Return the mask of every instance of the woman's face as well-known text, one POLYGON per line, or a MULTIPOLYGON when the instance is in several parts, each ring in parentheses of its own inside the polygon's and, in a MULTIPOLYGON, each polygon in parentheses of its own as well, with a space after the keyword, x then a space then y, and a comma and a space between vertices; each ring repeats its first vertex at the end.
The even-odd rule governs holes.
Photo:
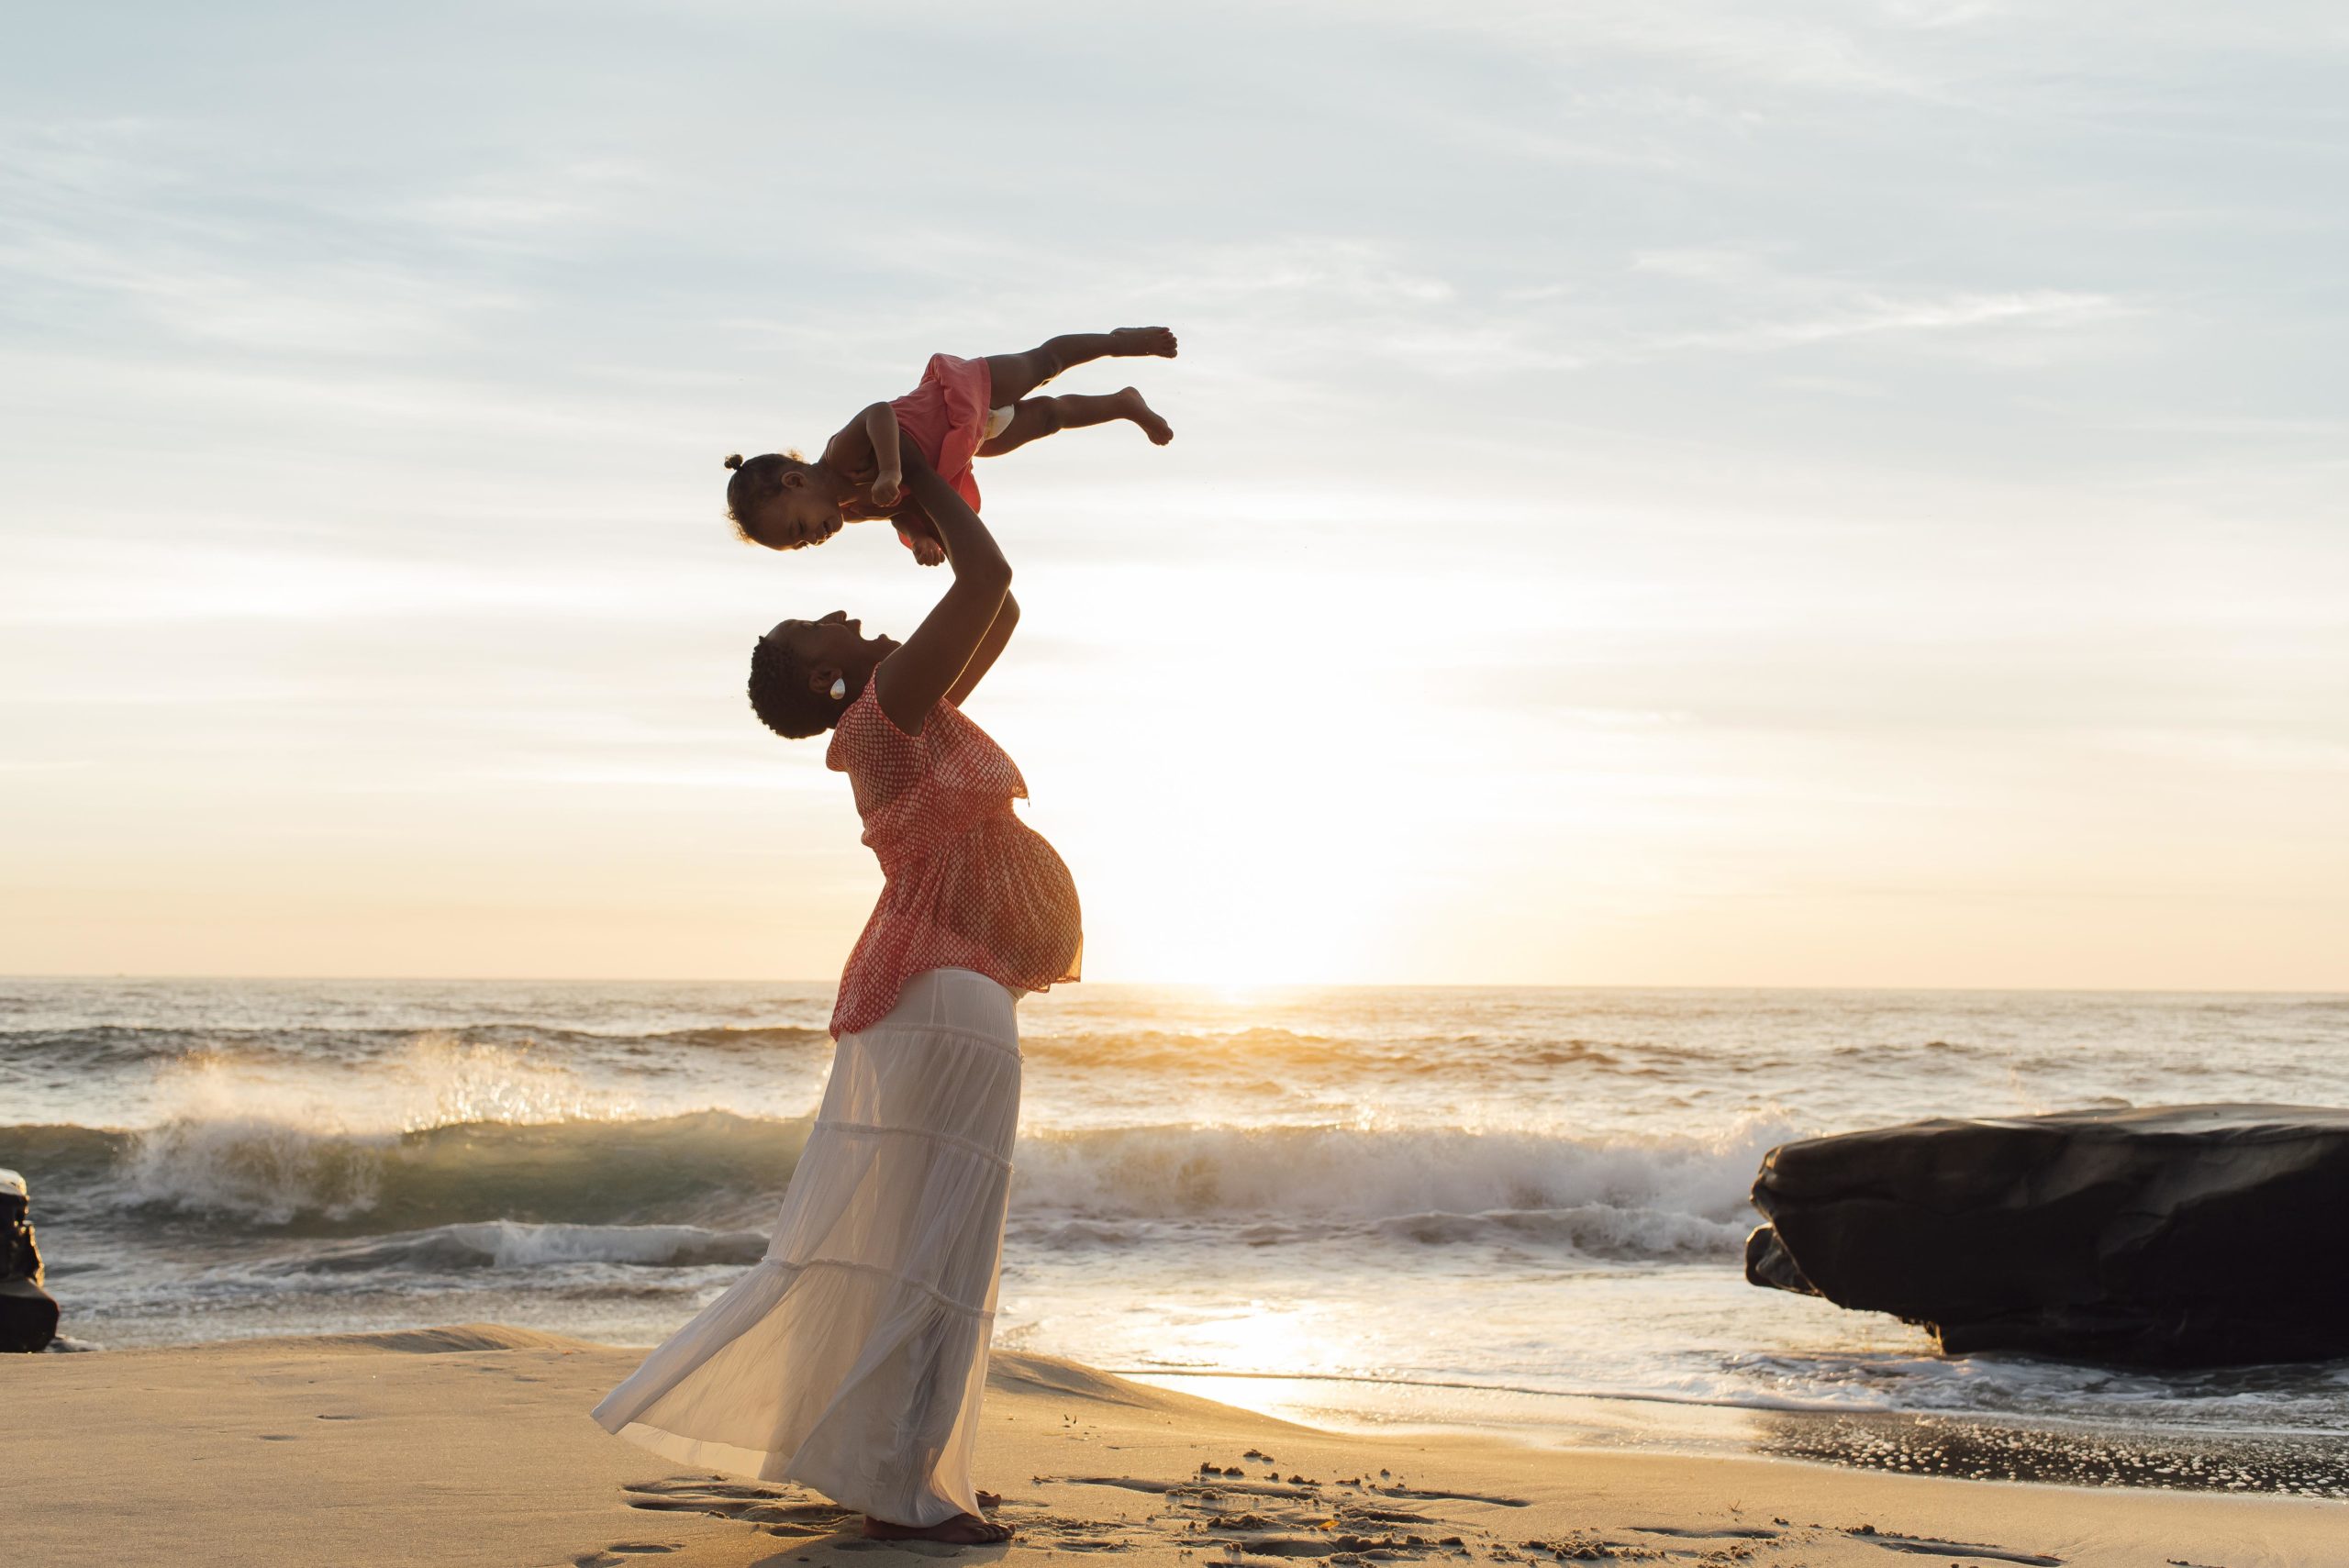
POLYGON ((899 644, 885 636, 863 637, 860 622, 842 610, 831 612, 815 621, 787 620, 779 623, 767 634, 772 639, 783 639, 796 663, 813 676, 821 675, 827 684, 833 673, 859 681, 899 644))

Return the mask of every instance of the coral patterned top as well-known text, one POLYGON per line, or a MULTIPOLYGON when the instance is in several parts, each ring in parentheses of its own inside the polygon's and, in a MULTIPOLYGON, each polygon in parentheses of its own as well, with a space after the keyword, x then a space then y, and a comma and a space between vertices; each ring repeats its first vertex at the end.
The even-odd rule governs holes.
POLYGON ((1079 903, 1072 877, 1055 851, 1014 814, 1012 802, 1029 795, 1022 776, 1004 751, 958 708, 941 699, 930 713, 918 736, 905 735, 879 705, 876 681, 872 679, 839 720, 827 753, 827 766, 848 774, 865 828, 862 840, 875 852, 885 879, 881 896, 846 965, 829 1030, 836 1038, 868 1029, 890 1012, 905 982, 926 970, 946 967, 968 968, 1017 990, 1031 991, 1079 978, 1082 941, 1079 903))

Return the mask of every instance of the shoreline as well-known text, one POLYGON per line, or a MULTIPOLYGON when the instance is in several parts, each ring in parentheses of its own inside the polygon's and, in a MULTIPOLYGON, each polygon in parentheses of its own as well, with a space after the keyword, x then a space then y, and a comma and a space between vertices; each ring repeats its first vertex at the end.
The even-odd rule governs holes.
MULTIPOLYGON (((1548 1451, 1786 1460, 1833 1468, 2026 1485, 2288 1497, 2349 1503, 2349 1443, 2332 1430, 2165 1423, 2110 1418, 1742 1401, 1623 1390, 1564 1390, 1442 1379, 1091 1365, 1055 1353, 998 1349, 995 1359, 1063 1362, 1178 1397, 1195 1398, 1245 1415, 1330 1433, 1390 1440, 1481 1440, 1548 1451)), ((438 1329, 363 1327, 115 1347, 61 1335, 51 1355, 200 1354, 250 1346, 354 1343, 438 1329)), ((559 1326, 499 1324, 499 1333, 551 1338, 573 1348, 640 1357, 646 1349, 578 1337, 559 1326)))
POLYGON ((2118 1418, 1737 1402, 1630 1392, 1564 1391, 1447 1382, 1234 1372, 1173 1372, 1126 1367, 1111 1374, 1320 1429, 1367 1435, 1481 1436, 1565 1451, 1606 1451, 1780 1458, 1831 1466, 2023 1484, 2307 1497, 2349 1502, 2349 1445, 2335 1432, 2132 1423, 2118 1418), (1218 1385, 1286 1387, 1290 1396, 1217 1398, 1218 1385), (1398 1391, 1429 1391, 1441 1406, 1412 1414, 1392 1396, 1398 1391), (1328 1387, 1335 1398, 1313 1398, 1316 1387, 1328 1387))
MULTIPOLYGON (((1107 1551, 1181 1568, 1201 1560, 1609 1561, 1892 1565, 1887 1551, 1936 1562, 2261 1568, 2333 1562, 2349 1516, 2338 1502, 2186 1491, 2033 1485, 1886 1473, 1784 1457, 1540 1446, 1468 1432, 1319 1430, 1048 1357, 996 1354, 976 1469, 1021 1535, 1009 1549, 970 1549, 985 1560, 1107 1551)), ((879 1545, 841 1531, 854 1523, 803 1488, 690 1475, 595 1428, 585 1411, 641 1352, 491 1324, 13 1359, 0 1378, 13 1418, 11 1545, 22 1562, 263 1565, 382 1562, 388 1549, 434 1563, 796 1565, 944 1555, 944 1549, 879 1545)))

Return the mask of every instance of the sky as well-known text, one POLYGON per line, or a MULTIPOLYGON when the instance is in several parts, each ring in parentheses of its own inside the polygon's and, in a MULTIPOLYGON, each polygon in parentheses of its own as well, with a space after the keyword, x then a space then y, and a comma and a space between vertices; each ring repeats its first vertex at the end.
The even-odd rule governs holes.
POLYGON ((880 885, 842 778, 756 725, 742 692, 751 640, 778 617, 843 608, 902 637, 943 588, 876 525, 791 556, 741 545, 723 519, 724 453, 818 446, 861 406, 910 389, 929 354, 1012 352, 1056 332, 1171 324, 1182 357, 1080 368, 1059 390, 1141 385, 1177 430, 1163 450, 1126 426, 1067 432, 980 468, 986 516, 1017 570, 1021 631, 969 709, 1016 757, 1085 902, 1088 978, 1192 981, 2349 990, 2349 21, 2331 5, 1859 3, 1030 6, 222 5, 50 7, 18 24, 0 83, 0 973, 834 977, 880 885))

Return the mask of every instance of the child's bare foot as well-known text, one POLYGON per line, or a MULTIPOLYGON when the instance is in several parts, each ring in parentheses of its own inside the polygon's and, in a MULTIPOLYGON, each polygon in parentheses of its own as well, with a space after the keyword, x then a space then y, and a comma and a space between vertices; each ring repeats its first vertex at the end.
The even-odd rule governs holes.
POLYGON ((895 1524, 867 1515, 863 1531, 868 1539, 890 1540, 918 1540, 961 1545, 997 1544, 1009 1540, 1013 1533, 1009 1527, 996 1524, 969 1514, 960 1514, 939 1524, 926 1527, 895 1524))
POLYGON ((1115 329, 1108 334, 1115 345, 1109 351, 1112 357, 1176 357, 1178 346, 1176 338, 1171 329, 1162 327, 1139 327, 1115 329))
POLYGON ((1129 419, 1141 428, 1153 444, 1163 446, 1171 441, 1174 433, 1170 425, 1148 405, 1137 388, 1129 385, 1111 396, 1119 417, 1129 419))
POLYGON ((985 1490, 978 1490, 975 1495, 982 1510, 993 1511, 1001 1506, 1002 1499, 1000 1496, 985 1490))

